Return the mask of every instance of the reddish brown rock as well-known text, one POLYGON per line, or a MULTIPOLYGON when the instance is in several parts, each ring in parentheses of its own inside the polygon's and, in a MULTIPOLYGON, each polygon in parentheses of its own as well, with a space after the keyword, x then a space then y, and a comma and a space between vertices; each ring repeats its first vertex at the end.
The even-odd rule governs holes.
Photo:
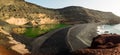
POLYGON ((73 55, 120 55, 120 47, 114 47, 116 48, 106 49, 81 49, 74 52, 73 51, 73 55))
POLYGON ((7 47, 1 46, 0 47, 0 55, 22 55, 10 49, 5 48, 7 47))
POLYGON ((93 39, 93 41, 91 45, 91 48, 104 48, 102 49, 106 48, 104 49, 108 48, 112 48, 117 47, 117 46, 120 42, 120 35, 114 34, 102 34, 104 35, 99 35, 93 39))
POLYGON ((104 35, 100 35, 94 38, 92 44, 90 48, 83 49, 79 49, 79 50, 73 52, 73 55, 120 55, 120 35, 112 34, 102 34, 104 35))

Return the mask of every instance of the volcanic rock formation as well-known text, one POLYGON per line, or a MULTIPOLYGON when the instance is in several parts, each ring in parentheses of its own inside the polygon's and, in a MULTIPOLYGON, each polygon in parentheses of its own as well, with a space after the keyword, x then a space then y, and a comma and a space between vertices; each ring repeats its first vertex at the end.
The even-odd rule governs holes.
POLYGON ((114 34, 102 34, 104 35, 99 35, 93 39, 93 41, 91 47, 84 49, 80 49, 76 51, 73 52, 74 55, 119 55, 120 53, 120 35, 114 34))

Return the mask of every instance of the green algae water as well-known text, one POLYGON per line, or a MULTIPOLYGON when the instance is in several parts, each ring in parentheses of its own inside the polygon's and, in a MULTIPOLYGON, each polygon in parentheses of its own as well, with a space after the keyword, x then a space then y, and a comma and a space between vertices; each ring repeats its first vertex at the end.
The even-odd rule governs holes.
POLYGON ((26 27, 22 28, 15 28, 13 29, 15 33, 21 34, 27 37, 32 37, 33 38, 38 37, 38 36, 46 33, 52 31, 56 29, 61 28, 68 26, 69 25, 63 24, 49 24, 47 25, 42 25, 35 27, 28 27, 24 28, 26 27))

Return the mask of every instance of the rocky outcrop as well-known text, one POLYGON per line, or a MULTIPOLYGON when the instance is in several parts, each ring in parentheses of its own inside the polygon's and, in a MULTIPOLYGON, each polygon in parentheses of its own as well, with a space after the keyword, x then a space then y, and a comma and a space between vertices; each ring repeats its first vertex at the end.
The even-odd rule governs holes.
POLYGON ((120 53, 120 40, 119 42, 120 38, 120 35, 114 34, 102 34, 104 35, 99 35, 93 39, 93 41, 91 47, 84 49, 80 49, 74 52, 73 51, 74 55, 119 55, 120 53))
POLYGON ((3 55, 8 55, 6 54, 10 55, 8 54, 13 55, 22 55, 30 53, 28 50, 27 48, 26 50, 26 46, 20 42, 16 41, 10 34, 3 30, 2 29, 1 27, 0 29, 0 54, 3 55), (2 47, 3 47, 3 48, 2 49, 2 47))
POLYGON ((93 44, 92 42, 91 48, 104 48, 102 49, 107 48, 113 48, 119 45, 120 41, 119 42, 120 38, 120 35, 114 34, 102 34, 104 35, 100 35, 96 37, 93 39, 93 44))
POLYGON ((78 50, 72 53, 74 55, 119 55, 120 53, 120 46, 117 47, 109 49, 84 49, 78 50))

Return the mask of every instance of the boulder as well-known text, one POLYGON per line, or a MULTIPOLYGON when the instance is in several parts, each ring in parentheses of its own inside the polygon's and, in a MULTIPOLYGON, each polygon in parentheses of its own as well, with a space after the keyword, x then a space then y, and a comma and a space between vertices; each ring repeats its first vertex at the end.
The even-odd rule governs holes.
POLYGON ((120 53, 120 40, 119 42, 120 38, 120 35, 112 34, 101 34, 103 35, 99 35, 93 39, 93 41, 91 45, 91 47, 84 49, 80 49, 71 53, 74 55, 119 55, 120 53))

